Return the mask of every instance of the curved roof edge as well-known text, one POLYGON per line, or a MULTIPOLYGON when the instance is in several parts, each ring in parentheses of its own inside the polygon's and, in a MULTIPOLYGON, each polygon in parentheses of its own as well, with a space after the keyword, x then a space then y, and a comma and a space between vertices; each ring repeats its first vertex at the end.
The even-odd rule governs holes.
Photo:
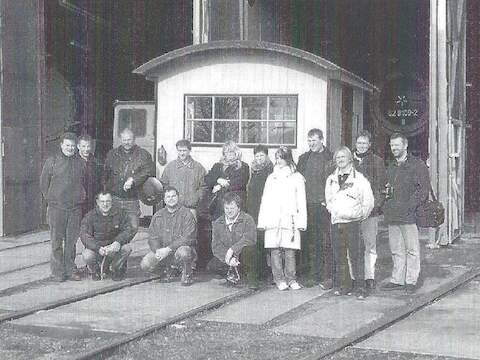
POLYGON ((151 60, 135 69, 132 73, 143 75, 148 78, 163 65, 179 59, 202 53, 214 52, 224 50, 235 50, 239 49, 252 50, 284 54, 304 60, 322 68, 335 74, 334 78, 337 80, 350 83, 371 92, 377 89, 375 86, 358 76, 321 57, 306 51, 288 46, 275 43, 256 41, 235 40, 233 41, 215 41, 202 44, 188 46, 174 50, 151 60))

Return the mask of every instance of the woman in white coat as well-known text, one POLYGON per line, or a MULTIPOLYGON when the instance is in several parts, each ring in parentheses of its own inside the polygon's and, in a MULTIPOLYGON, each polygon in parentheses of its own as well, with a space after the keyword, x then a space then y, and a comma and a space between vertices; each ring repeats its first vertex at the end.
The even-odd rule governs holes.
POLYGON ((274 280, 279 290, 297 290, 302 287, 296 280, 296 267, 295 252, 301 248, 300 231, 305 231, 307 223, 305 187, 305 179, 296 169, 291 150, 282 146, 275 153, 276 163, 273 173, 267 178, 261 202, 258 220, 258 228, 265 231, 265 248, 271 249, 271 266, 274 280))

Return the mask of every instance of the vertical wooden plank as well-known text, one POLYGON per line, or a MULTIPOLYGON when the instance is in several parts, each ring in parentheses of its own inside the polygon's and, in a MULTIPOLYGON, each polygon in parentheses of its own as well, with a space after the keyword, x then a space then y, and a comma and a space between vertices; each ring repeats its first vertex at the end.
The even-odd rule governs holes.
POLYGON ((4 195, 3 172, 3 164, 4 152, 3 147, 4 147, 2 126, 3 128, 3 101, 4 81, 3 76, 4 72, 3 65, 3 32, 4 28, 3 19, 5 18, 4 13, 4 1, 0 0, 0 65, 0 236, 4 236, 4 223, 3 225, 4 218, 3 214, 4 204, 4 195))

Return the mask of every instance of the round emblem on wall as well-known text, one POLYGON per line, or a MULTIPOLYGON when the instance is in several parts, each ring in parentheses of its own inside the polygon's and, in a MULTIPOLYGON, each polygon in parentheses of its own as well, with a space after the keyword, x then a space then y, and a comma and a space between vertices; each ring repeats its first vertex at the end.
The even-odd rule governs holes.
POLYGON ((394 73, 387 76, 385 82, 379 87, 379 91, 375 92, 371 106, 371 111, 376 123, 385 129, 388 133, 399 132, 403 133, 408 136, 412 136, 424 131, 428 121, 428 90, 421 78, 414 74, 394 73))

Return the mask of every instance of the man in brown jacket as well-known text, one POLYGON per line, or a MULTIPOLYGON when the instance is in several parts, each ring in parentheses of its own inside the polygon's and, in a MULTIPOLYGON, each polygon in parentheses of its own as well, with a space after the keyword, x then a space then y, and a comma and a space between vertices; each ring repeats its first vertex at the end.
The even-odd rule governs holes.
POLYGON ((186 286, 193 283, 192 272, 192 268, 196 259, 196 252, 194 248, 196 236, 196 224, 195 219, 190 210, 179 204, 178 190, 173 187, 165 187, 164 192, 165 207, 156 212, 152 218, 149 230, 149 239, 148 241, 151 251, 145 255, 140 264, 143 271, 153 272, 162 267, 168 281, 179 270, 178 265, 181 266, 182 272, 181 283, 186 286))
POLYGON ((252 287, 258 287, 258 274, 254 270, 254 261, 256 260, 255 247, 257 236, 255 223, 252 217, 243 211, 241 211, 241 199, 239 195, 233 192, 229 192, 223 196, 224 215, 216 219, 212 225, 212 251, 214 256, 208 264, 207 269, 219 275, 225 276, 230 267, 237 268, 242 264, 242 271, 247 277, 248 284, 252 287))
POLYGON ((107 269, 111 271, 112 280, 117 281, 122 280, 126 274, 127 266, 127 259, 132 250, 129 244, 135 234, 130 222, 124 211, 120 209, 112 207, 112 198, 110 193, 106 192, 100 192, 96 198, 96 208, 88 212, 82 220, 80 235, 81 240, 85 247, 82 253, 83 258, 91 275, 93 280, 99 280, 101 276, 99 263, 101 262, 102 257, 106 257, 105 262, 106 266, 103 270, 105 274, 107 269))
POLYGON ((43 167, 40 180, 41 191, 48 204, 47 213, 50 230, 52 252, 50 265, 52 277, 55 281, 74 280, 81 280, 75 264, 76 248, 76 242, 78 238, 82 213, 82 206, 87 198, 84 184, 85 178, 85 163, 76 154, 76 135, 72 133, 65 133, 62 137, 60 147, 61 151, 47 159, 43 167))

